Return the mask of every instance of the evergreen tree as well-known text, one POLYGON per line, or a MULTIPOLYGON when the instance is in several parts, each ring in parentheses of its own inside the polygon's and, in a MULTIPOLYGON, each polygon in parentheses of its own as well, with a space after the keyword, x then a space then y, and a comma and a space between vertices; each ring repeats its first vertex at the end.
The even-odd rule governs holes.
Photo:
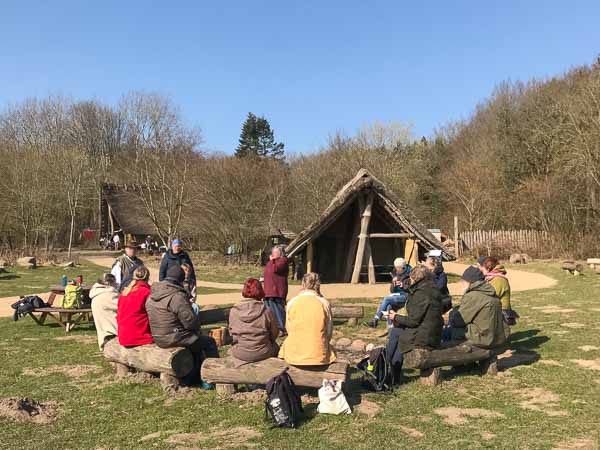
POLYGON ((267 119, 263 117, 258 117, 250 112, 247 117, 242 127, 238 146, 236 149, 235 155, 239 157, 253 156, 258 157, 265 158, 284 159, 284 144, 275 142, 274 133, 267 119))

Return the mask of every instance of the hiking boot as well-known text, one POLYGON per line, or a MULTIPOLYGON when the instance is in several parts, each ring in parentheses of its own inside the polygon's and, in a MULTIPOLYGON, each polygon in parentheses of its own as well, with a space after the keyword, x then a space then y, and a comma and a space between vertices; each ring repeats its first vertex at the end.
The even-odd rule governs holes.
POLYGON ((374 318, 372 320, 368 322, 368 326, 372 328, 377 328, 378 323, 378 319, 374 318))
POLYGON ((215 385, 211 383, 208 383, 204 381, 202 381, 201 384, 201 389, 206 390, 213 390, 215 389, 215 385))

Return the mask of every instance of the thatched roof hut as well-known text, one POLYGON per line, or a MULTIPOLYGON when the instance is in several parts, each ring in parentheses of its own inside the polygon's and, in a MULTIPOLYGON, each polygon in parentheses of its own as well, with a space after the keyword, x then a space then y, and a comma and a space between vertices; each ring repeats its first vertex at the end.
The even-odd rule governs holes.
MULTIPOLYGON (((299 234, 286 248, 289 257, 298 257, 300 267, 305 271, 314 271, 320 273, 323 280, 329 282, 348 282, 357 283, 363 281, 373 282, 388 279, 395 258, 401 256, 414 265, 429 250, 442 249, 442 244, 395 194, 386 188, 384 184, 365 169, 361 169, 337 194, 319 218, 299 234)), ((445 259, 451 259, 450 255, 444 254, 445 259)))
POLYGON ((100 219, 101 227, 100 229, 101 235, 111 234, 120 229, 125 236, 135 237, 141 240, 148 235, 155 235, 156 231, 142 201, 140 200, 136 186, 132 185, 102 184, 101 192, 100 219))

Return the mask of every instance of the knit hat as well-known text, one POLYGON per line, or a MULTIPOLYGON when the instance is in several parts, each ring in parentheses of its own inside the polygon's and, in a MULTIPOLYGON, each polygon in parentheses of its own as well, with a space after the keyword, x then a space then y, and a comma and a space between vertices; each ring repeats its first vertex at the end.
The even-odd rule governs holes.
POLYGON ((486 258, 487 260, 487 256, 481 256, 477 258, 477 262, 479 266, 482 266, 485 260, 486 258))
POLYGON ((464 272, 462 276, 462 279, 470 283, 473 283, 478 281, 482 281, 484 280, 484 276, 482 272, 476 267, 472 266, 469 266, 464 272))
POLYGON ((406 266, 406 262, 404 258, 399 257, 395 259, 393 264, 395 268, 403 268, 406 266))
POLYGON ((166 278, 167 278, 180 284, 184 282, 185 278, 185 274, 182 268, 178 265, 171 265, 167 270, 166 274, 166 278))

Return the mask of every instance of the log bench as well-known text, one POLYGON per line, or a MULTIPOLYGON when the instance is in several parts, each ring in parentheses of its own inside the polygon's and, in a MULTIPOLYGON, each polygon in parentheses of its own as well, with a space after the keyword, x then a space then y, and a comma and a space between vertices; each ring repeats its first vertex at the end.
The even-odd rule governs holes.
POLYGON ((404 368, 420 369, 420 381, 424 384, 437 386, 441 380, 441 367, 448 366, 454 367, 467 365, 473 363, 478 363, 482 374, 497 375, 497 351, 484 349, 464 343, 461 344, 451 343, 444 348, 434 350, 420 349, 416 349, 409 352, 404 355, 404 368))
MULTIPOLYGON (((331 306, 333 320, 348 319, 348 325, 357 325, 359 319, 364 318, 364 307, 359 305, 334 305, 331 306)), ((229 322, 229 314, 231 310, 231 306, 225 308, 203 309, 200 312, 200 325, 205 325, 225 322, 229 322)))
POLYGON ((109 340, 105 345, 103 352, 105 357, 112 362, 116 370, 117 376, 126 376, 133 369, 154 374, 159 374, 161 383, 165 385, 180 385, 180 379, 189 374, 193 368, 194 362, 192 353, 186 348, 175 348, 163 349, 154 344, 150 344, 136 347, 124 347, 119 344, 117 338, 109 340))
POLYGON ((270 378, 277 375, 287 368, 290 376, 297 386, 316 388, 321 387, 323 379, 347 381, 349 364, 341 362, 335 362, 327 366, 310 366, 305 367, 293 366, 278 358, 271 358, 261 361, 237 366, 232 358, 207 358, 203 363, 201 370, 201 376, 204 381, 215 384, 219 393, 229 393, 235 391, 235 384, 254 384, 265 385, 270 378))

